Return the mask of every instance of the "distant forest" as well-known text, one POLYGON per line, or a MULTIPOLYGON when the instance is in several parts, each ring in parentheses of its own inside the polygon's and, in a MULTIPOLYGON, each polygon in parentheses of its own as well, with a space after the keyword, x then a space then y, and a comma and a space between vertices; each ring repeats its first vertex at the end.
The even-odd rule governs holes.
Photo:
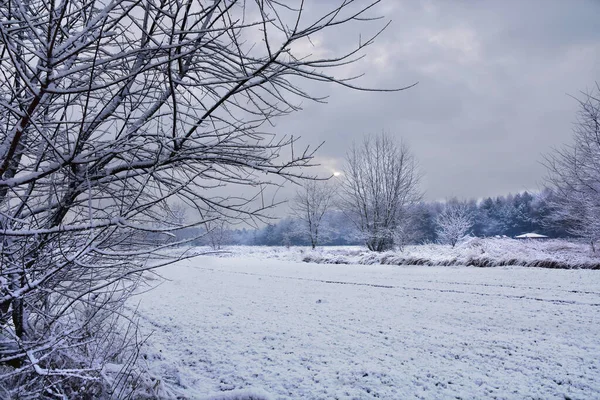
MULTIPOLYGON (((571 236, 568 232, 568 227, 562 222, 557 220, 551 206, 552 202, 550 190, 537 193, 526 192, 513 195, 490 197, 480 200, 471 199, 465 202, 471 215, 472 225, 468 233, 470 236, 485 237, 505 236, 512 237, 525 233, 534 232, 546 235, 553 238, 566 238, 571 236)), ((226 229, 220 233, 219 244, 226 245, 260 245, 273 246, 310 245, 309 239, 304 233, 300 221, 292 217, 287 217, 258 229, 241 228, 237 229, 226 229)), ((406 224, 410 230, 406 235, 406 244, 434 243, 439 241, 436 226, 436 218, 444 208, 444 202, 420 202, 409 206, 406 210, 410 223, 406 224)), ((333 207, 324 217, 323 228, 320 245, 356 245, 365 244, 356 228, 343 212, 333 207)), ((213 245, 214 235, 207 235, 198 239, 195 244, 202 245, 213 245)), ((198 231, 194 229, 180 232, 179 239, 198 235, 198 231)))

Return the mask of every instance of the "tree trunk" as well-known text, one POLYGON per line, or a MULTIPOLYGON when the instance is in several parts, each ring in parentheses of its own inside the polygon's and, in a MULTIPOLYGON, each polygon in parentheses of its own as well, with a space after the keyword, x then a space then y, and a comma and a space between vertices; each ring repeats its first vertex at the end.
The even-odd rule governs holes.
POLYGON ((24 313, 24 304, 22 299, 14 299, 12 303, 12 316, 13 322, 15 329, 15 334, 20 338, 22 338, 25 332, 24 313))

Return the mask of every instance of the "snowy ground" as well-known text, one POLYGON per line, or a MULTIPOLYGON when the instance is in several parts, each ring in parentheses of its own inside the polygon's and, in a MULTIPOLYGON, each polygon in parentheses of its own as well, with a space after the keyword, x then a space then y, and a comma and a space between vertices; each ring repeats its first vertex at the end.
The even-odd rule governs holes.
POLYGON ((408 267, 369 265, 319 265, 284 259, 267 259, 255 255, 248 257, 202 257, 181 262, 161 272, 167 280, 156 289, 138 296, 145 331, 154 331, 142 354, 162 393, 189 399, 206 398, 221 392, 227 398, 255 392, 255 398, 329 399, 490 398, 536 398, 579 399, 600 398, 600 271, 580 270, 556 270, 516 267, 479 268, 455 267, 408 267))

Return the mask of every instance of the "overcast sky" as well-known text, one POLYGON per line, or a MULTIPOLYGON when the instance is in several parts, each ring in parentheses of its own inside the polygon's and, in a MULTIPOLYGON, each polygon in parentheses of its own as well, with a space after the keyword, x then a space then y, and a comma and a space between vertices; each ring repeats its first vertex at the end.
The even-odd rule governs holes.
MULTIPOLYGON (((341 168, 344 155, 353 140, 359 140, 365 134, 386 131, 407 140, 424 172, 423 188, 429 201, 453 196, 478 198, 540 188, 545 170, 541 163, 543 154, 569 141, 578 104, 569 96, 591 88, 600 77, 600 0, 548 1, 415 1, 386 0, 375 11, 393 23, 367 51, 367 60, 351 67, 352 72, 362 71, 367 74, 360 82, 366 86, 397 87, 419 82, 417 86, 409 90, 395 93, 363 93, 332 86, 318 87, 317 94, 330 96, 326 105, 305 103, 303 111, 280 120, 275 128, 278 132, 302 136, 303 143, 314 144, 326 140, 318 155, 324 170, 332 172, 341 168)), ((314 54, 335 52, 356 43, 361 32, 363 36, 381 24, 373 26, 356 25, 323 33, 312 39, 314 54)), ((307 9, 315 15, 323 9, 307 9)), ((318 3, 323 8, 333 0, 318 3)))

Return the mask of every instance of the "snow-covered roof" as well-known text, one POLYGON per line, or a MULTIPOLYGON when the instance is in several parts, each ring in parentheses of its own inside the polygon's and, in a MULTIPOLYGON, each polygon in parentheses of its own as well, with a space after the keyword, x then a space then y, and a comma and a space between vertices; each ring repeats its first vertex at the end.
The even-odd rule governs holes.
POLYGON ((520 235, 514 237, 518 239, 527 238, 548 238, 548 236, 535 233, 527 233, 520 235))

